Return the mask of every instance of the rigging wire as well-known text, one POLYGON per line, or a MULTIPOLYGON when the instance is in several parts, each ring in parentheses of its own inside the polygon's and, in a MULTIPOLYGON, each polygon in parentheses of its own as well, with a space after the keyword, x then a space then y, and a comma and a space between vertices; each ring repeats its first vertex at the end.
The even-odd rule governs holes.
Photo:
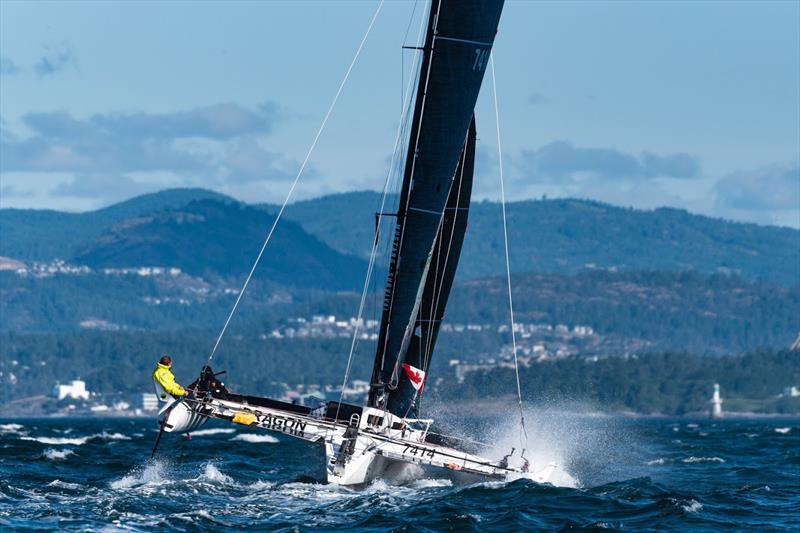
MULTIPOLYGON (((380 244, 379 239, 374 238, 368 268, 360 301, 343 381, 336 413, 334 419, 338 420, 339 408, 343 400, 345 387, 348 380, 359 335, 365 303, 368 295, 369 284, 372 277, 378 249, 380 244)), ((406 90, 408 101, 401 112, 400 120, 394 144, 392 156, 384 186, 379 209, 379 219, 378 229, 380 224, 380 218, 385 208, 386 200, 395 168, 400 171, 400 166, 395 167, 395 163, 400 165, 398 156, 403 145, 403 135, 407 130, 407 119, 412 106, 410 86, 419 77, 410 75, 406 90)), ((422 16, 417 38, 418 42, 425 26, 425 18, 422 16)), ((415 70, 420 61, 418 54, 414 64, 415 70)))
MULTIPOLYGON (((433 0, 431 4, 431 17, 429 21, 432 25, 430 29, 433 36, 430 50, 426 50, 429 54, 428 66, 425 76, 425 82, 422 91, 422 99, 420 105, 419 124, 421 124, 426 110, 427 94, 434 57, 438 19, 441 10, 442 0, 438 1, 435 16, 433 12, 433 0)), ((395 361, 387 388, 394 390, 398 383, 399 356, 395 361)), ((405 200, 405 205, 398 205, 398 224, 400 220, 400 210, 403 209, 403 220, 407 217, 411 196, 409 192, 405 200)), ((404 222, 400 229, 397 245, 398 254, 402 250, 405 237, 406 226, 404 222)), ((390 314, 393 307, 396 284, 394 279, 391 284, 388 308, 390 314)), ((383 346, 378 347, 381 353, 381 368, 385 364, 388 339, 387 335, 383 346)), ((415 154, 419 147, 419 143, 422 129, 418 128, 414 143, 415 154)), ((409 174, 413 178, 418 158, 413 157, 409 174)), ((410 151, 410 143, 407 147, 410 151)))
MULTIPOLYGON (((443 279, 439 280, 439 269, 435 269, 434 284, 435 289, 431 299, 431 304, 429 314, 429 322, 427 328, 427 337, 423 354, 423 369, 427 369, 433 349, 433 340, 436 316, 438 314, 441 294, 445 280, 445 273, 450 258, 450 254, 455 233, 455 228, 460 211, 461 189, 463 185, 464 169, 466 161, 470 130, 468 129, 463 151, 460 161, 461 173, 456 179, 455 175, 453 180, 458 179, 458 186, 455 209, 453 217, 453 224, 450 234, 443 264, 441 270, 443 279)), ((437 260, 437 268, 441 260, 441 246, 437 260)), ((417 410, 418 409, 421 402, 421 392, 418 396, 417 410)), ((442 235, 443 227, 440 227, 439 235, 442 235)), ((447 209, 447 205, 445 205, 445 212, 447 209)), ((451 189, 455 184, 453 182, 451 189)))
POLYGON ((246 290, 283 213, 316 146, 348 79, 381 10, 385 0, 380 0, 375 12, 349 66, 325 115, 313 141, 304 159, 276 217, 253 264, 221 331, 207 360, 206 367, 210 364, 246 290))
POLYGON ((508 297, 511 326, 512 345, 520 419, 520 441, 523 448, 527 448, 528 435, 525 425, 518 364, 515 326, 510 269, 505 193, 499 118, 495 70, 492 51, 490 55, 490 61, 492 76, 492 87, 495 113, 500 184, 504 242, 505 263, 507 279, 508 297))

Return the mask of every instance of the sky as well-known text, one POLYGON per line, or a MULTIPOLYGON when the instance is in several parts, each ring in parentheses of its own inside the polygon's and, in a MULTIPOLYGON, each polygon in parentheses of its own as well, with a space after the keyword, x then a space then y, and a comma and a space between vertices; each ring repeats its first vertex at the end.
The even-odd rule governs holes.
MULTIPOLYGON (((378 1, 122 2, 20 2, 1 0, 0 5, 0 207, 43 208, 76 211, 95 209, 140 194, 172 187, 205 187, 248 202, 283 201, 377 8, 378 1)), ((646 209, 668 206, 715 217, 800 228, 800 1, 600 2, 506 1, 494 50, 503 167, 508 199, 575 197, 646 209)), ((296 189, 293 200, 337 192, 383 188, 401 115, 403 95, 416 52, 401 47, 415 44, 426 1, 386 1, 380 12, 296 189)), ((475 198, 496 200, 500 196, 498 148, 491 74, 488 69, 476 110, 479 137, 475 198)))

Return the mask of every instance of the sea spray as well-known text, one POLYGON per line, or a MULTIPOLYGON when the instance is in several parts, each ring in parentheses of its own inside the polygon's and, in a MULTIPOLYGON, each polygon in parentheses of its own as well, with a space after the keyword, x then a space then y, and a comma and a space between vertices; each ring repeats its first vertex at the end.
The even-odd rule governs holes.
POLYGON ((120 479, 110 483, 110 488, 117 490, 129 489, 144 486, 160 485, 169 481, 168 470, 169 463, 162 459, 150 460, 145 465, 136 467, 131 471, 120 479))
POLYGON ((508 408, 499 414, 489 414, 478 417, 472 409, 467 414, 454 413, 451 407, 429 406, 442 433, 483 443, 485 447, 476 446, 475 451, 493 460, 499 460, 514 451, 509 460, 510 465, 520 467, 523 462, 521 455, 523 447, 532 472, 539 472, 553 462, 558 466, 548 482, 556 486, 571 487, 587 487, 646 475, 643 466, 646 460, 637 444, 638 437, 630 424, 624 424, 622 419, 595 412, 592 406, 563 400, 544 401, 534 404, 526 403, 524 408, 527 442, 521 433, 519 412, 515 400, 509 400, 508 408))

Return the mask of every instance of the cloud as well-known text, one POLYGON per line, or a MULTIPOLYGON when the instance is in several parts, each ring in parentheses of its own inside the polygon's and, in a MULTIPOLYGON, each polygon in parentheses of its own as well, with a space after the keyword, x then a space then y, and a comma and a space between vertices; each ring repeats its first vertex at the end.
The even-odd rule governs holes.
POLYGON ((531 94, 528 98, 528 103, 532 105, 536 105, 543 104, 548 102, 548 98, 543 94, 539 92, 531 94))
POLYGON ((800 210, 800 162, 790 165, 773 165, 753 170, 736 172, 723 178, 716 183, 713 190, 716 206, 721 209, 731 209, 749 211, 800 210))
MULTIPOLYGON (((142 112, 98 114, 82 120, 62 111, 25 114, 22 118, 25 125, 33 131, 33 135, 23 139, 15 137, 4 127, 0 142, 0 172, 21 171, 119 174, 133 172, 168 171, 178 173, 198 173, 217 177, 234 176, 235 171, 248 169, 238 142, 246 138, 255 143, 254 137, 270 133, 281 117, 277 104, 267 103, 255 109, 248 109, 228 102, 179 112, 155 114, 142 112)), ((278 155, 262 154, 257 162, 264 164, 277 161, 278 155)))
POLYGON ((118 200, 158 190, 161 186, 136 181, 125 175, 115 175, 111 176, 95 174, 75 175, 71 181, 58 184, 50 193, 59 196, 69 196, 73 197, 110 200, 118 200))
POLYGON ((522 179, 542 183, 560 183, 581 181, 583 177, 589 177, 613 181, 638 180, 661 177, 678 178, 693 178, 699 175, 701 167, 698 157, 684 153, 676 153, 663 156, 647 152, 637 155, 627 153, 611 148, 580 148, 567 141, 554 141, 536 150, 523 150, 516 161, 517 169, 522 179))
MULTIPOLYGON (((265 180, 272 181, 286 181, 294 178, 299 167, 295 161, 287 159, 281 154, 267 150, 253 139, 243 139, 230 145, 225 156, 225 172, 226 181, 230 183, 242 183, 265 180)), ((316 176, 315 172, 307 167, 304 173, 307 180, 316 176)))
POLYGON ((256 111, 245 109, 232 103, 222 103, 185 112, 158 114, 139 113, 127 114, 95 115, 90 121, 94 125, 107 131, 112 135, 137 138, 147 137, 167 139, 191 137, 199 137, 222 140, 250 134, 269 134, 280 114, 278 107, 275 103, 265 103, 256 111))
POLYGON ((11 185, 3 185, 0 188, 0 199, 5 198, 28 198, 34 195, 33 191, 27 190, 22 190, 15 187, 11 185))
POLYGON ((9 76, 17 74, 21 72, 21 68, 12 61, 9 57, 5 56, 0 56, 0 75, 5 76, 9 76))
POLYGON ((44 54, 39 59, 34 66, 35 73, 41 78, 52 76, 70 66, 77 69, 77 56, 72 46, 66 42, 46 46, 44 54))

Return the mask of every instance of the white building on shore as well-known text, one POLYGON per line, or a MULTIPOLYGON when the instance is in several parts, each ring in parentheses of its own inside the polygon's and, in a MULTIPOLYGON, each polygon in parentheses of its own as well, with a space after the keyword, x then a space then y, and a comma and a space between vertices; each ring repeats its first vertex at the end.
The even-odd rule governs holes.
POLYGON ((81 380, 74 380, 68 385, 58 383, 53 387, 52 395, 59 400, 62 400, 68 397, 72 399, 81 400, 88 400, 90 396, 90 392, 86 388, 85 382, 81 380))

